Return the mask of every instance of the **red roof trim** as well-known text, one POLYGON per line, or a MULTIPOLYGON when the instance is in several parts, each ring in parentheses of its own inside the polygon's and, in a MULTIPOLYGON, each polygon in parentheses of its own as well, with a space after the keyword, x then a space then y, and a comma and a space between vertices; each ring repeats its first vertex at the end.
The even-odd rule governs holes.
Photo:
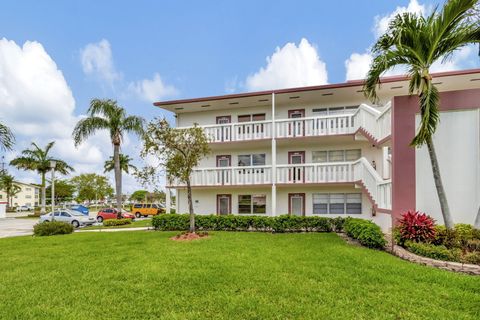
MULTIPOLYGON (((155 102, 152 104, 155 106, 166 106, 178 104, 182 104, 220 100, 259 96, 266 95, 270 95, 273 93, 279 94, 297 92, 343 88, 359 86, 363 86, 365 80, 355 80, 342 83, 330 84, 325 85, 291 88, 283 89, 252 92, 205 97, 199 98, 174 100, 155 102)), ((435 73, 431 74, 433 78, 480 73, 480 69, 469 69, 468 70, 452 71, 435 73)), ((388 83, 407 80, 409 79, 406 75, 399 76, 381 77, 381 83, 388 83)))

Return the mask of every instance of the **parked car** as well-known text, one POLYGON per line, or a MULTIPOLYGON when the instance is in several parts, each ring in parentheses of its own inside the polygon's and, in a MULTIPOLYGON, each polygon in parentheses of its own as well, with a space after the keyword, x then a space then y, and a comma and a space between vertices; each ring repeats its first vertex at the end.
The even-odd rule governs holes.
MULTIPOLYGON (((117 219, 118 217, 118 213, 117 209, 113 208, 106 208, 99 211, 96 218, 97 222, 101 223, 105 220, 112 219, 117 219)), ((125 219, 130 219, 134 220, 135 216, 132 214, 124 210, 122 210, 121 217, 125 219)))
MULTIPOLYGON (((86 216, 78 211, 73 210, 69 209, 63 209, 54 211, 54 221, 61 221, 65 222, 70 223, 76 228, 83 226, 93 225, 96 221, 93 217, 86 216)), ((48 213, 40 216, 40 222, 48 222, 52 221, 52 213, 48 213)))
POLYGON ((137 204, 139 203, 132 205, 132 213, 134 213, 135 217, 139 218, 142 216, 146 217, 152 215, 157 215, 163 213, 165 213, 165 209, 162 205, 158 204, 137 204))
POLYGON ((85 206, 81 205, 72 205, 68 207, 70 208, 69 209, 77 211, 82 213, 83 214, 88 216, 89 214, 89 208, 85 206))
POLYGON ((26 211, 30 211, 34 209, 30 206, 26 205, 23 206, 20 206, 16 207, 16 211, 19 212, 26 211))

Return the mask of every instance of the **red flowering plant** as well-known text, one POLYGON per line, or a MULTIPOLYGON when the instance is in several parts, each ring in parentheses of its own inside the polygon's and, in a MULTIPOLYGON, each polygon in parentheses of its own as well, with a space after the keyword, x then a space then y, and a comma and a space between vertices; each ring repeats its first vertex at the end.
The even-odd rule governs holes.
POLYGON ((424 213, 416 211, 409 211, 401 215, 402 218, 399 220, 398 229, 399 235, 402 243, 408 240, 416 242, 431 242, 435 237, 436 232, 435 229, 435 220, 431 217, 424 213))

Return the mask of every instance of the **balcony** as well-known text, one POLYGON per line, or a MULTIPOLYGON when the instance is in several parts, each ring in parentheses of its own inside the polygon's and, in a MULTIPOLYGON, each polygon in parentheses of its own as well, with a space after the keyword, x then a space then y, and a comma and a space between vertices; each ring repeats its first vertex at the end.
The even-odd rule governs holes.
MULTIPOLYGON (((232 186, 255 185, 264 185, 272 184, 272 166, 242 166, 240 167, 220 167, 196 169, 192 172, 191 181, 191 186, 196 187, 200 186, 204 187, 213 186, 232 186)), ((175 182, 171 185, 183 187, 186 185, 175 182)))
MULTIPOLYGON (((283 185, 328 184, 333 183, 352 183, 364 189, 376 208, 391 209, 391 181, 382 179, 376 171, 365 158, 360 158, 359 160, 348 162, 315 163, 301 164, 284 164, 276 166, 276 185, 283 185)), ((191 187, 216 187, 239 186, 263 186, 273 184, 272 166, 242 166, 240 167, 220 167, 196 169, 192 172, 191 181, 191 187)), ((177 182, 172 182, 169 187, 185 187, 185 185, 177 182)))
MULTIPOLYGON (((383 112, 364 104, 360 105, 358 109, 353 113, 349 114, 331 115, 311 117, 280 119, 276 119, 274 123, 275 127, 275 138, 285 138, 316 137, 337 135, 356 134, 359 132, 374 144, 378 143, 389 137, 391 132, 391 111, 389 102, 383 112)), ((273 122, 269 120, 258 121, 208 125, 202 126, 211 143, 250 141, 272 139, 273 135, 273 122)))
POLYGON ((241 141, 248 141, 266 139, 272 139, 272 121, 253 121, 255 122, 235 123, 202 126, 204 129, 205 133, 212 143, 241 141))

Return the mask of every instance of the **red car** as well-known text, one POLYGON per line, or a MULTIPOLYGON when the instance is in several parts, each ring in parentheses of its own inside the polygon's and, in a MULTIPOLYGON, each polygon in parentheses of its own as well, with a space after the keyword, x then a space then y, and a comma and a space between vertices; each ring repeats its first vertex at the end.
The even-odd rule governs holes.
MULTIPOLYGON (((101 223, 105 220, 113 219, 117 219, 118 218, 117 209, 113 208, 106 208, 99 211, 96 218, 97 222, 101 223)), ((121 217, 126 219, 130 219, 134 220, 135 216, 128 212, 124 211, 121 213, 121 217)))

